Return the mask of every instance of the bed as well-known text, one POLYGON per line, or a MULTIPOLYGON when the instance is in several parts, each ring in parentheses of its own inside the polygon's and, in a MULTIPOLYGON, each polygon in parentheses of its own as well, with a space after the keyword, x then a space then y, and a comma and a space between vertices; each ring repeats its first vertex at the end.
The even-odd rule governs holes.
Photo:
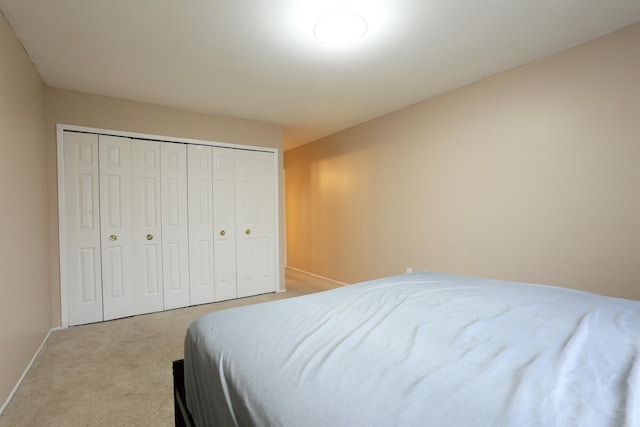
POLYGON ((640 302, 548 286, 490 280, 432 272, 421 272, 381 279, 299 297, 216 312, 200 317, 189 326, 185 340, 184 377, 185 412, 194 418, 185 421, 200 426, 533 426, 640 426, 640 302))

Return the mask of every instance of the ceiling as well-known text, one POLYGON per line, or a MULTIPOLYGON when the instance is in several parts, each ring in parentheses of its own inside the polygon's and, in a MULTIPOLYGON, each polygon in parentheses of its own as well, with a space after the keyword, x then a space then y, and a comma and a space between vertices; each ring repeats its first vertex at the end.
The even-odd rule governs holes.
POLYGON ((259 120, 284 125, 286 150, 436 95, 544 57, 640 21, 640 0, 237 0, 0 0, 0 6, 47 85, 95 94, 178 107, 194 111, 259 120), (327 47, 313 38, 313 25, 318 18, 333 10, 356 10, 368 20, 368 32, 362 40, 346 47, 327 47))

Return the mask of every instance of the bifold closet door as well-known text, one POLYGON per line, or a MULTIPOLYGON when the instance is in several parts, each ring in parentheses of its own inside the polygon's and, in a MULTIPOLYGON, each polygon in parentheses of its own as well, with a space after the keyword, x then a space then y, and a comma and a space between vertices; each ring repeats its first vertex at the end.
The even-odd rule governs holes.
POLYGON ((236 157, 236 216, 237 244, 237 297, 243 297, 276 291, 275 272, 276 261, 275 244, 275 157, 274 153, 238 150, 236 157))
POLYGON ((212 163, 212 148, 207 146, 189 145, 187 149, 188 159, 188 192, 189 238, 189 260, 191 304, 201 304, 214 302, 213 229, 212 190, 213 186, 212 163))
POLYGON ((191 304, 200 304, 237 298, 235 255, 235 181, 234 166, 235 150, 215 147, 191 145, 188 147, 189 201, 189 227, 191 287, 191 304))
POLYGON ((238 149, 144 140, 79 132, 65 131, 63 143, 63 191, 61 195, 61 241, 65 253, 61 271, 67 292, 68 324, 75 325, 112 319, 275 291, 276 256, 275 251, 275 186, 276 158, 274 153, 238 149))
POLYGON ((103 304, 104 320, 109 320, 129 316, 135 314, 135 304, 133 282, 133 264, 131 183, 131 142, 128 138, 100 135, 99 139, 100 179, 100 206, 103 304))
POLYGON ((237 281, 236 248, 237 233, 236 228, 236 208, 235 204, 236 196, 236 182, 235 169, 236 157, 240 151, 233 149, 213 147, 213 223, 215 287, 215 301, 221 301, 238 298, 237 281))
POLYGON ((64 255, 65 263, 62 267, 67 290, 68 324, 75 325, 103 321, 102 294, 102 277, 100 235, 98 141, 97 135, 83 133, 65 132, 63 152, 64 158, 64 222, 65 226, 64 235, 60 237, 64 242, 64 255))
POLYGON ((134 220, 133 246, 133 281, 130 285, 134 288, 134 315, 182 307, 189 305, 189 274, 188 270, 186 150, 184 145, 162 142, 133 140, 131 144, 132 150, 132 165, 133 187, 132 207, 134 220))
POLYGON ((161 173, 160 142, 131 140, 132 169, 132 186, 133 242, 133 280, 131 284, 134 294, 134 314, 141 314, 162 311, 164 307, 162 268, 161 197, 161 173))
POLYGON ((189 271, 189 248, 187 194, 187 150, 185 144, 161 142, 162 218, 162 242, 164 301, 164 309, 170 309, 188 306, 190 302, 189 271))

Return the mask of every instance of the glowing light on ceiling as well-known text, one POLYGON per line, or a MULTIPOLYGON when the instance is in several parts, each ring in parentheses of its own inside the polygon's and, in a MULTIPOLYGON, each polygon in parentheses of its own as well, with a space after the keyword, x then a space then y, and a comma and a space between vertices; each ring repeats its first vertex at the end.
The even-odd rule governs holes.
POLYGON ((334 12, 323 17, 315 24, 313 32, 317 40, 323 44, 330 46, 344 46, 352 44, 361 39, 367 33, 367 23, 363 17, 355 13, 349 12, 334 12))

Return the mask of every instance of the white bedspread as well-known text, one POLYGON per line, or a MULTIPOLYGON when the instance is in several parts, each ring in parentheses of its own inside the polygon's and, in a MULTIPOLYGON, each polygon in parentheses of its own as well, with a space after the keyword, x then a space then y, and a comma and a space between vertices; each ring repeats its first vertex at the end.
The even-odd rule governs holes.
POLYGON ((548 286, 512 283, 429 272, 422 272, 367 282, 307 296, 222 311, 203 316, 190 326, 185 341, 185 380, 188 405, 198 425, 287 426, 301 427, 334 426, 640 426, 640 303, 548 286))

